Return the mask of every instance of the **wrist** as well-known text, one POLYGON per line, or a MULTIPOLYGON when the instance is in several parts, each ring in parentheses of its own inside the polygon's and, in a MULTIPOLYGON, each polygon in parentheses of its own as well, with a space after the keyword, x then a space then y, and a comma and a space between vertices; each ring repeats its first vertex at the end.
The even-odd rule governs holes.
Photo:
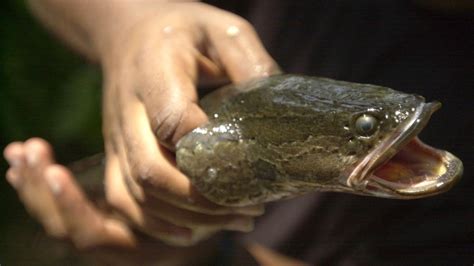
POLYGON ((137 9, 139 8, 136 2, 131 1, 111 0, 107 0, 100 4, 100 8, 95 9, 95 14, 90 14, 99 18, 96 19, 91 18, 86 20, 87 23, 84 26, 84 31, 87 32, 89 43, 97 56, 97 60, 102 64, 104 64, 107 58, 116 45, 126 38, 126 35, 130 30, 140 19, 145 14, 137 9))
POLYGON ((88 31, 91 33, 90 40, 101 64, 106 64, 110 57, 115 57, 118 53, 122 54, 123 51, 117 51, 123 49, 123 44, 129 42, 132 37, 135 30, 140 30, 135 26, 149 18, 153 18, 159 17, 166 13, 167 6, 169 6, 173 3, 192 2, 197 2, 195 1, 165 0, 144 0, 140 1, 120 0, 108 0, 101 5, 99 17, 103 18, 99 20, 100 25, 94 22, 94 18, 89 20, 88 31))

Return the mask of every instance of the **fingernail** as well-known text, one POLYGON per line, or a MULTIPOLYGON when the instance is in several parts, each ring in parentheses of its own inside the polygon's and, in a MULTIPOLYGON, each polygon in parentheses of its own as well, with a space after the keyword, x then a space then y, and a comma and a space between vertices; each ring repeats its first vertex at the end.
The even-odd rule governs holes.
POLYGON ((6 159, 10 165, 11 166, 15 168, 18 168, 22 166, 22 164, 23 164, 21 159, 15 158, 8 158, 6 159))
POLYGON ((29 166, 35 166, 37 165, 39 160, 38 155, 35 151, 31 151, 27 153, 26 154, 26 159, 29 166))
POLYGON ((13 169, 7 172, 6 179, 10 184, 12 187, 17 188, 18 185, 20 181, 20 177, 18 172, 13 169))
POLYGON ((50 171, 45 171, 45 179, 49 187, 54 195, 58 195, 61 191, 61 189, 62 189, 60 184, 57 180, 56 176, 50 171))
POLYGON ((233 230, 235 230, 245 232, 249 232, 253 230, 254 226, 254 224, 253 219, 247 218, 239 218, 232 220, 228 225, 228 229, 233 230))

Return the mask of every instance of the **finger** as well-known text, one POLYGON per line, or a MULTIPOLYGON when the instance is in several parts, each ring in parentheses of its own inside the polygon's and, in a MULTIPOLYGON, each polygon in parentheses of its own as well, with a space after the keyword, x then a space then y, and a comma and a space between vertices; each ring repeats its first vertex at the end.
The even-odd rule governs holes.
POLYGON ((262 77, 272 75, 280 72, 279 67, 265 49, 253 27, 245 20, 226 11, 225 13, 219 13, 220 18, 215 18, 205 25, 207 33, 210 42, 215 49, 219 60, 224 67, 233 82, 238 82, 258 77, 262 77), (222 21, 216 25, 215 19, 222 21))
POLYGON ((190 229, 174 225, 161 219, 156 219, 147 215, 137 204, 131 196, 124 182, 119 165, 119 161, 116 155, 112 153, 108 155, 106 164, 105 179, 107 201, 120 212, 131 220, 134 224, 138 226, 138 229, 150 235, 174 245, 183 245, 191 241, 193 237, 190 229))
MULTIPOLYGON (((199 71, 198 78, 198 88, 208 89, 217 88, 229 83, 229 79, 226 74, 224 68, 219 65, 217 60, 213 60, 210 58, 218 58, 215 56, 210 56, 208 51, 204 51, 207 55, 204 54, 199 51, 195 51, 195 56, 198 66, 199 71)), ((213 50, 209 46, 208 50, 213 50)))
POLYGON ((65 228, 57 209, 56 208, 54 200, 47 186, 44 176, 44 169, 54 163, 52 148, 45 140, 38 138, 32 138, 24 142, 24 154, 26 162, 21 170, 21 174, 24 180, 22 188, 19 192, 20 198, 27 208, 39 221, 44 227, 47 232, 52 236, 60 238, 64 237, 65 233, 65 228))
POLYGON ((8 163, 13 167, 22 165, 24 162, 23 142, 13 142, 11 143, 5 147, 4 152, 4 156, 8 163))
MULTIPOLYGON (((130 170, 127 158, 124 142, 122 135, 116 133, 121 131, 119 124, 119 114, 123 111, 120 105, 110 103, 106 101, 104 113, 106 118, 104 122, 104 130, 106 146, 105 183, 105 190, 108 203, 115 208, 116 211, 120 213, 135 225, 137 229, 169 244, 181 246, 189 245, 194 237, 192 231, 187 228, 176 226, 160 219, 151 217, 144 213, 136 201, 144 197, 142 188, 137 184, 133 182, 129 182, 125 186, 126 176, 130 176, 130 170), (134 198, 133 199, 129 191, 133 191, 134 198)), ((118 93, 118 86, 112 83, 107 86, 106 94, 118 93)), ((130 102, 136 100, 131 97, 130 102)))
POLYGON ((44 167, 51 164, 55 162, 54 161, 51 147, 47 142, 42 139, 38 138, 32 138, 24 142, 23 149, 25 161, 24 167, 20 168, 22 169, 21 175, 25 177, 24 180, 24 190, 29 194, 35 194, 33 193, 29 193, 29 191, 35 191, 40 192, 41 195, 48 194, 48 190, 45 183, 43 173, 44 167))
MULTIPOLYGON (((108 201, 114 207, 137 226, 137 229, 166 243, 173 246, 187 246, 192 245, 214 234, 218 230, 212 230, 200 228, 192 230, 186 227, 179 226, 159 217, 150 215, 151 211, 146 211, 143 205, 147 198, 143 191, 142 187, 137 184, 130 178, 123 177, 123 169, 130 169, 127 167, 122 167, 128 163, 125 160, 120 163, 122 156, 117 156, 112 150, 110 146, 106 146, 107 150, 107 154, 112 155, 107 157, 106 170, 106 193, 108 201), (134 198, 130 195, 134 195, 134 198)), ((117 151, 124 151, 120 147, 117 151)))
POLYGON ((177 169, 173 158, 167 151, 158 145, 149 124, 144 106, 140 104, 132 105, 130 103, 123 108, 122 113, 123 117, 122 122, 123 136, 127 136, 124 140, 126 151, 127 161, 129 165, 132 181, 137 182, 145 191, 145 193, 152 194, 160 199, 171 203, 177 206, 191 210, 209 214, 241 214, 258 215, 262 214, 262 206, 238 207, 225 207, 212 203, 195 191, 191 184, 189 179, 177 169))
POLYGON ((120 169, 118 156, 112 154, 107 157, 106 170, 106 193, 108 201, 116 208, 125 212, 126 216, 131 217, 134 222, 141 227, 144 227, 145 215, 149 221, 156 220, 162 224, 154 227, 163 227, 158 229, 158 236, 161 238, 159 234, 172 235, 177 234, 177 236, 183 238, 190 237, 190 230, 186 228, 205 228, 216 231, 224 229, 242 231, 247 232, 253 228, 253 220, 251 217, 239 215, 207 215, 179 208, 174 205, 155 197, 137 192, 141 195, 138 197, 139 205, 130 194, 130 190, 138 190, 141 188, 133 183, 126 185, 120 169), (168 222, 163 225, 162 221, 168 222))
POLYGON ((172 224, 194 229, 199 229, 211 231, 230 230, 248 232, 253 229, 253 218, 248 216, 238 215, 209 215, 178 208, 175 206, 164 201, 151 197, 147 197, 146 201, 142 203, 143 208, 154 217, 157 217, 172 224))
POLYGON ((65 167, 58 165, 51 165, 46 168, 45 173, 45 178, 51 192, 54 197, 56 205, 66 228, 67 234, 78 248, 83 249, 106 245, 130 247, 135 246, 135 240, 132 234, 126 226, 117 220, 107 218, 100 213, 86 198, 73 179, 72 175, 65 167))
POLYGON ((54 161, 53 153, 50 144, 43 139, 39 138, 32 138, 27 140, 24 145, 27 164, 30 167, 36 167, 40 168, 45 165, 53 163, 54 161))
POLYGON ((6 174, 6 179, 11 186, 15 188, 17 187, 18 179, 20 178, 20 174, 18 169, 16 168, 8 168, 6 174))
POLYGON ((43 172, 44 166, 52 162, 52 154, 49 145, 43 140, 37 138, 33 138, 23 143, 18 142, 10 144, 5 150, 5 154, 10 161, 15 160, 22 163, 13 163, 17 167, 12 167, 7 174, 7 178, 16 190, 20 199, 29 213, 38 219, 48 233, 49 234, 56 237, 63 237, 65 232, 60 218, 58 214, 51 196, 45 184, 43 177, 43 172))
POLYGON ((197 60, 196 56, 197 52, 192 39, 193 35, 180 31, 174 31, 173 33, 169 33, 166 39, 154 47, 155 55, 147 57, 143 59, 141 73, 143 82, 137 92, 145 107, 151 126, 152 131, 156 134, 160 143, 173 150, 176 143, 183 135, 207 121, 207 116, 197 104, 197 94, 195 86, 197 75, 197 60))
POLYGON ((7 161, 11 167, 9 173, 6 177, 8 182, 15 188, 19 187, 21 185, 22 181, 21 175, 20 168, 23 167, 26 161, 24 154, 23 143, 21 142, 11 142, 4 150, 4 157, 7 161))

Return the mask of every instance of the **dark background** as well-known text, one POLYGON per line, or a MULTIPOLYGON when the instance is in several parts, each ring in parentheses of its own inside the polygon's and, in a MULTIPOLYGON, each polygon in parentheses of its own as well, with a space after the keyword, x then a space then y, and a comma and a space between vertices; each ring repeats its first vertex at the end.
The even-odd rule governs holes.
MULTIPOLYGON (((474 127, 473 123, 474 55, 474 21, 472 12, 433 9, 422 5, 415 5, 410 1, 373 1, 363 0, 313 1, 312 8, 306 8, 309 1, 224 1, 208 1, 240 14, 250 20, 255 26, 269 52, 286 71, 323 76, 350 81, 373 83, 423 95, 429 100, 440 100, 444 107, 436 113, 421 137, 429 144, 451 151, 464 161, 465 175, 461 182, 448 193, 434 198, 396 204, 386 200, 367 199, 348 195, 328 196, 330 200, 353 202, 353 207, 360 210, 366 219, 353 220, 354 224, 369 221, 374 224, 374 232, 382 231, 387 239, 385 246, 379 243, 383 237, 371 241, 370 237, 355 239, 363 242, 369 240, 382 248, 375 255, 401 262, 410 258, 421 258, 413 261, 418 264, 425 258, 436 257, 434 261, 425 261, 426 264, 455 262, 474 263, 474 189, 472 179, 473 165, 472 160, 474 127), (369 219, 372 214, 367 207, 379 210, 386 209, 388 220, 369 219)), ((24 140, 33 136, 43 137, 54 145, 59 162, 67 163, 101 151, 100 113, 101 83, 99 68, 88 64, 48 34, 28 12, 22 0, 7 0, 0 3, 0 148, 15 140, 24 140)), ((51 264, 55 257, 64 257, 68 250, 44 238, 39 227, 26 213, 11 187, 0 177, 0 264, 51 264)), ((293 239, 295 243, 314 242, 318 232, 305 229, 300 235, 305 239, 293 239)), ((57 264, 73 264, 72 259, 59 260, 57 264)), ((4 173, 7 166, 3 159, 0 164, 0 172, 4 173)), ((289 249, 288 254, 301 255, 304 250, 296 251, 289 249)), ((324 217, 324 211, 316 214, 324 217)))
MULTIPOLYGON (((0 3, 0 145, 1 151, 11 141, 22 140, 35 136, 39 136, 51 142, 54 147, 60 162, 67 163, 96 153, 102 150, 102 142, 100 126, 100 103, 101 93, 99 68, 89 64, 68 49, 50 34, 31 16, 23 0, 7 0, 0 3)), ((55 257, 66 251, 61 248, 51 248, 53 244, 44 239, 39 226, 28 216, 13 190, 5 180, 4 175, 7 165, 2 156, 0 163, 0 265, 32 265, 51 264, 55 257)), ((64 265, 64 261, 56 263, 64 265)))

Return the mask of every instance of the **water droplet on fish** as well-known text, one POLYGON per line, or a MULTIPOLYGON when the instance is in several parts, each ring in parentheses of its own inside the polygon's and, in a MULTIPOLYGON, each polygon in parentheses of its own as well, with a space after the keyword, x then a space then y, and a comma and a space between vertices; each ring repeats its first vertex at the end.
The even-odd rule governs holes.
POLYGON ((216 169, 211 167, 211 169, 210 167, 207 171, 207 181, 211 181, 215 179, 217 176, 217 171, 216 169))
POLYGON ((194 151, 195 153, 199 153, 200 152, 204 149, 202 144, 200 143, 195 146, 194 151))
POLYGON ((212 132, 219 133, 226 133, 229 129, 229 125, 218 125, 220 126, 214 127, 212 128, 212 132))

